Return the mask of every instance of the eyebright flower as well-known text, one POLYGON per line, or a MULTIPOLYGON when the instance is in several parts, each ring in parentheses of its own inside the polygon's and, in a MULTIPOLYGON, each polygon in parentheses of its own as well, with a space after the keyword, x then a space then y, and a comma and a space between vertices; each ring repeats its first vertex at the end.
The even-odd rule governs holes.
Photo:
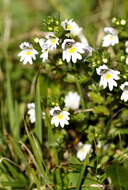
POLYGON ((39 38, 39 43, 42 50, 41 49, 42 53, 40 56, 40 59, 41 57, 43 62, 44 62, 48 60, 48 51, 49 47, 48 44, 45 39, 41 38, 40 40, 39 38))
POLYGON ((119 43, 119 38, 118 37, 117 30, 113 29, 115 28, 109 27, 105 27, 104 30, 105 33, 108 33, 104 36, 102 46, 105 47, 114 46, 114 45, 119 43))
POLYGON ((62 23, 61 24, 64 29, 68 31, 74 36, 79 36, 79 35, 82 31, 82 27, 81 29, 75 21, 73 21, 73 19, 68 20, 67 18, 66 20, 62 21, 62 23))
POLYGON ((37 53, 38 54, 37 50, 35 50, 31 44, 27 42, 24 42, 20 44, 20 48, 22 49, 20 53, 18 55, 20 58, 21 56, 20 61, 24 64, 28 63, 33 64, 33 60, 37 59, 36 58, 37 53))
POLYGON ((28 111, 29 119, 31 123, 35 123, 36 119, 35 114, 35 103, 30 103, 28 104, 27 105, 28 111))
POLYGON ((102 59, 103 63, 107 63, 108 61, 108 59, 106 58, 104 58, 102 59))
POLYGON ((100 84, 98 85, 103 86, 104 90, 107 86, 108 85, 110 91, 112 91, 114 86, 117 87, 117 84, 115 80, 119 80, 119 76, 117 76, 121 73, 118 71, 117 71, 110 69, 105 65, 104 65, 100 66, 100 67, 96 69, 98 75, 101 75, 100 84))
POLYGON ((61 110, 59 106, 56 106, 50 110, 50 115, 52 116, 56 113, 60 113, 61 110))
POLYGON ((120 87, 123 92, 121 96, 121 100, 124 100, 124 102, 128 101, 128 81, 127 81, 123 83, 120 87))
POLYGON ((78 145, 77 158, 81 161, 85 160, 85 159, 87 155, 88 154, 92 151, 92 147, 91 144, 84 144, 81 142, 79 142, 78 145))
POLYGON ((59 45, 59 38, 55 36, 55 34, 51 32, 47 34, 46 37, 47 41, 45 42, 48 44, 49 50, 53 50, 57 48, 57 45, 59 45))
POLYGON ((124 26, 125 24, 126 26, 126 20, 124 19, 123 18, 120 22, 120 24, 124 26))
MULTIPOLYGON (((32 102, 32 103, 27 104, 28 111, 29 119, 31 123, 35 123, 36 119, 35 107, 35 103, 32 102)), ((46 117, 46 116, 45 112, 42 112, 42 119, 45 119, 46 117)))
POLYGON ((39 44, 42 50, 41 49, 42 53, 40 57, 40 59, 41 57, 43 62, 44 62, 48 60, 48 55, 49 51, 51 51, 57 48, 57 45, 59 45, 59 38, 58 38, 53 34, 55 33, 51 33, 51 32, 47 34, 45 38, 43 38, 39 39, 39 44))
POLYGON ((127 65, 128 63, 128 57, 127 55, 125 62, 127 65))
POLYGON ((80 33, 78 37, 81 43, 86 44, 84 45, 89 46, 88 41, 84 35, 83 33, 80 33))
POLYGON ((72 60, 73 63, 75 63, 78 61, 76 60, 80 60, 82 59, 82 55, 81 54, 85 52, 85 45, 79 42, 75 42, 75 40, 71 39, 65 39, 62 44, 63 52, 62 59, 68 61, 66 62, 70 62, 72 60))
POLYGON ((57 106, 52 109, 50 111, 51 116, 53 116, 51 122, 51 124, 53 124, 57 127, 60 125, 63 129, 65 125, 69 125, 70 116, 69 118, 70 113, 66 111, 62 111, 59 106, 57 106))
POLYGON ((125 42, 125 48, 126 46, 125 52, 128 53, 128 41, 125 42))
POLYGON ((69 92, 65 97, 64 101, 65 103, 65 107, 67 107, 67 108, 75 110, 79 108, 80 104, 80 97, 78 93, 76 92, 69 92))

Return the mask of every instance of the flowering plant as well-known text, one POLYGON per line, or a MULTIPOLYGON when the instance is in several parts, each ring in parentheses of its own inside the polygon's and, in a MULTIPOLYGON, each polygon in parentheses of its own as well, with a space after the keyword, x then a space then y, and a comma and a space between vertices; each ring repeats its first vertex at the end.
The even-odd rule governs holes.
MULTIPOLYGON (((46 71, 45 75, 58 83, 61 83, 60 92, 55 95, 59 96, 54 100, 45 99, 39 103, 43 108, 42 112, 46 112, 47 117, 44 119, 44 126, 50 128, 47 130, 57 138, 49 137, 49 147, 53 152, 57 149, 57 154, 64 153, 60 161, 67 161, 73 164, 78 164, 79 167, 83 167, 87 172, 87 180, 90 176, 92 181, 96 179, 96 184, 93 185, 102 190, 108 183, 102 183, 102 177, 107 170, 107 174, 105 178, 110 177, 113 181, 113 176, 109 172, 110 169, 117 166, 113 165, 104 169, 105 165, 111 161, 120 160, 120 156, 123 158, 119 153, 123 149, 119 149, 120 143, 116 141, 122 133, 126 130, 125 125, 128 121, 126 116, 127 112, 128 91, 127 52, 127 39, 124 39, 122 35, 122 31, 125 30, 127 23, 120 20, 117 21, 121 24, 116 25, 117 20, 112 19, 112 27, 105 27, 104 29, 105 35, 101 38, 101 43, 99 47, 91 47, 83 33, 83 29, 79 27, 77 23, 73 20, 67 20, 61 21, 54 18, 49 18, 45 23, 46 33, 42 38, 36 37, 34 40, 35 45, 32 45, 28 42, 23 42, 20 46, 22 50, 19 54, 21 62, 39 65, 40 76, 38 76, 37 83, 40 81, 44 70, 46 71), (36 56, 39 56, 42 60, 35 62, 36 56), (75 156, 73 151, 69 148, 71 145, 76 151, 75 156), (51 120, 48 126, 45 120, 51 120), (67 141, 71 138, 72 142, 67 141), (118 143, 115 148, 115 142, 118 143), (55 125, 58 129, 54 129, 55 125), (95 160, 96 156, 98 161, 95 160)), ((74 188, 78 189, 86 187, 87 183, 86 178, 84 182, 84 172, 86 171, 80 170, 81 175, 83 175, 80 179, 78 177, 78 183, 73 181, 73 176, 77 177, 78 172, 72 168, 72 172, 70 173, 66 172, 69 185, 74 185, 74 188)), ((32 123, 36 120, 35 115, 29 111, 30 121, 32 123)), ((48 95, 52 98, 52 91, 48 95)), ((42 84, 43 85, 45 83, 45 79, 42 84)))
MULTIPOLYGON (((28 79, 31 84, 31 96, 27 99, 27 103, 23 112, 24 118, 20 120, 28 136, 20 141, 23 151, 19 148, 16 148, 21 154, 25 160, 25 164, 23 169, 29 173, 27 169, 26 157, 29 157, 29 165, 34 176, 35 177, 32 184, 32 188, 43 189, 50 189, 54 190, 69 189, 83 190, 87 189, 92 190, 113 189, 127 189, 128 186, 127 179, 123 178, 123 172, 128 178, 127 157, 127 138, 128 131, 127 127, 128 119, 128 112, 127 108, 128 104, 128 40, 127 32, 128 24, 127 20, 114 18, 112 20, 111 27, 107 26, 104 28, 102 37, 99 44, 95 46, 91 45, 85 36, 82 28, 72 19, 67 19, 63 21, 57 18, 48 17, 43 23, 45 31, 38 36, 38 34, 30 43, 27 39, 20 44, 20 49, 18 55, 22 64, 20 64, 21 69, 26 69, 28 73, 28 79), (29 77, 29 72, 32 72, 33 78, 29 77), (24 150, 28 155, 24 158, 24 150), (117 175, 121 180, 116 181, 117 175), (117 172, 115 175, 115 169, 117 172)), ((24 182, 24 187, 29 187, 25 180, 21 177, 24 182)), ((11 131, 14 135, 13 127, 11 131)))

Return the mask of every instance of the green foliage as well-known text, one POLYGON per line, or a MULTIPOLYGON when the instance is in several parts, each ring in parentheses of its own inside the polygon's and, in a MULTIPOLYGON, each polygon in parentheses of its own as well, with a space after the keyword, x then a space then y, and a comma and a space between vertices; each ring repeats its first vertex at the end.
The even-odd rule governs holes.
POLYGON ((115 189, 119 189, 126 188, 127 190, 128 184, 128 180, 127 182, 128 176, 128 168, 124 166, 119 164, 120 163, 113 163, 112 165, 107 168, 107 176, 111 178, 113 185, 115 188, 115 189))

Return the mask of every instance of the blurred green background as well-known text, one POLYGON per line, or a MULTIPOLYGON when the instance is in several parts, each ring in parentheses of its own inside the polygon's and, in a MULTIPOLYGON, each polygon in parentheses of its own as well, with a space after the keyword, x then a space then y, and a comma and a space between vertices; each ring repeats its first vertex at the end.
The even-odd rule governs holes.
POLYGON ((10 1, 10 5, 9 9, 12 22, 12 29, 11 36, 14 37, 18 37, 16 36, 28 32, 30 32, 35 29, 41 29, 42 24, 42 19, 48 16, 52 16, 54 15, 61 14, 60 15, 62 19, 67 18, 72 18, 78 22, 84 29, 86 34, 89 38, 89 40, 93 43, 95 43, 95 39, 97 30, 102 26, 100 25, 105 25, 110 21, 108 21, 111 17, 116 16, 126 17, 128 14, 128 1, 126 0, 72 0, 74 1, 65 0, 1 0, 0 3, 0 26, 1 36, 2 38, 3 30, 3 22, 5 11, 4 4, 6 1, 10 1))

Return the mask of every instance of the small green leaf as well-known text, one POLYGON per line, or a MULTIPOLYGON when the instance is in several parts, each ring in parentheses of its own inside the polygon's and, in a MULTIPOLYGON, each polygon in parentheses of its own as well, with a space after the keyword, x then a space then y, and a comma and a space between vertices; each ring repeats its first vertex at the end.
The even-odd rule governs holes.
POLYGON ((107 107, 99 105, 100 106, 95 106, 94 108, 94 112, 99 114, 103 114, 108 116, 109 115, 109 111, 107 107))
POLYGON ((103 97, 99 94, 101 93, 89 92, 88 95, 93 102, 98 104, 102 104, 104 101, 103 97))

